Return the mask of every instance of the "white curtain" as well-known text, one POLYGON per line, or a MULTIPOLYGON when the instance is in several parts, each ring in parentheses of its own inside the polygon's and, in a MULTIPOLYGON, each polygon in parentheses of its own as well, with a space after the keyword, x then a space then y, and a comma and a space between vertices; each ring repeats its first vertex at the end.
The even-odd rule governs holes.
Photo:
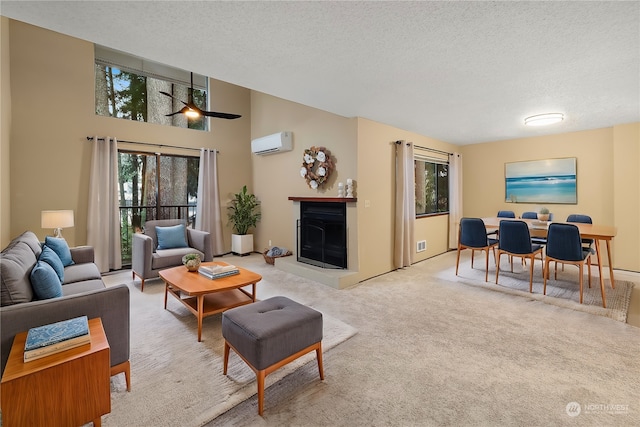
POLYGON ((395 208, 395 234, 394 263, 396 268, 408 267, 412 264, 413 256, 413 247, 415 216, 415 193, 414 150, 413 143, 402 141, 396 142, 396 172, 395 177, 396 185, 395 208))
POLYGON ((449 154, 449 223, 449 249, 456 249, 458 241, 459 225, 462 216, 463 208, 462 161, 462 155, 458 153, 449 154))
POLYGON ((217 170, 217 150, 201 149, 199 169, 198 188, 196 219, 196 229, 206 231, 210 233, 212 238, 212 253, 215 255, 220 255, 224 253, 221 211, 217 170))
POLYGON ((115 138, 107 137, 101 138, 94 136, 92 143, 92 158, 91 163, 87 231, 87 244, 94 248, 95 262, 102 273, 111 270, 121 269, 121 245, 118 191, 118 161, 117 142, 115 138))

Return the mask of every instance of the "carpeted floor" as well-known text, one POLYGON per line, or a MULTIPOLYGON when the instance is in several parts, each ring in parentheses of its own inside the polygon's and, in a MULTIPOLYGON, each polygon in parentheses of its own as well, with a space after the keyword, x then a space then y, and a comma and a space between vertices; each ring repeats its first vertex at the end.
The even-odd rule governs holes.
MULTIPOLYGON (((223 344, 220 321, 222 315, 214 315, 203 320, 203 342, 197 342, 197 319, 173 297, 169 296, 167 310, 164 309, 164 283, 160 280, 146 281, 144 293, 140 293, 140 281, 132 283, 130 271, 104 277, 107 284, 128 283, 131 293, 131 365, 132 391, 127 393, 124 375, 112 377, 112 412, 103 417, 103 426, 199 426, 213 419, 239 403, 257 393, 255 374, 234 352, 230 354, 228 376, 222 374, 223 344)), ((353 336, 358 331, 330 315, 323 314, 323 351, 328 354, 333 347, 353 336)), ((315 364, 315 352, 304 356, 268 376, 266 382, 266 388, 311 360, 315 364)), ((281 287, 266 276, 258 285, 258 299, 265 299, 281 287)), ((302 293, 298 290, 288 289, 288 296, 302 303, 312 305, 311 293, 302 293)), ((320 382, 316 366, 316 378, 310 377, 308 382, 320 382)))
MULTIPOLYGON (((204 425, 211 426, 512 426, 617 426, 640 425, 640 376, 640 329, 607 317, 570 309, 527 297, 492 290, 436 277, 455 265, 455 253, 448 253, 340 291, 278 270, 265 263, 260 253, 243 258, 227 256, 221 260, 255 270, 264 276, 265 282, 257 288, 260 299, 276 295, 290 296, 358 330, 356 334, 324 354, 325 381, 319 381, 313 358, 266 388, 264 417, 258 416, 254 382, 248 369, 235 361, 234 375, 246 375, 250 394, 235 406, 204 425)), ((188 389, 221 369, 208 363, 215 332, 216 316, 206 319, 201 361, 185 366, 179 362, 182 350, 162 351, 162 358, 155 360, 146 342, 168 336, 167 324, 179 322, 181 332, 172 338, 186 340, 183 347, 196 347, 195 328, 188 325, 190 314, 184 318, 176 301, 166 310, 151 308, 141 321, 150 326, 146 336, 132 334, 132 347, 141 355, 133 361, 132 393, 113 390, 112 414, 102 419, 106 426, 170 425, 177 418, 180 426, 200 426, 212 409, 228 398, 212 387, 205 392, 209 407, 201 413, 191 408, 202 399, 203 392, 177 397, 176 390, 188 389), (147 387, 135 372, 140 363, 152 365, 158 374, 147 387), (134 423, 128 416, 139 410, 152 413, 149 423, 134 423), (117 399, 132 400, 124 413, 117 399)), ((144 295, 139 293, 139 281, 132 291, 132 310, 148 311, 139 301, 162 291, 162 281, 146 282, 144 295)))
POLYGON ((357 335, 328 352, 325 358, 325 381, 316 381, 315 366, 310 362, 266 390, 264 418, 257 415, 257 398, 253 396, 215 419, 206 426, 521 426, 617 426, 640 425, 640 378, 640 329, 612 319, 531 299, 437 278, 437 274, 455 265, 455 253, 449 253, 370 280, 349 289, 338 291, 321 284, 302 283, 295 277, 268 266, 261 268, 261 256, 250 256, 236 263, 253 263, 282 286, 278 293, 300 288, 314 306, 358 329, 357 335))

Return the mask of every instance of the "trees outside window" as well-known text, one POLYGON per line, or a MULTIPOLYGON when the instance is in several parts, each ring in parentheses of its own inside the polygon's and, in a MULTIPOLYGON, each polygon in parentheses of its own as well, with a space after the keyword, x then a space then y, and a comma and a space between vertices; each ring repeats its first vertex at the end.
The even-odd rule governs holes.
POLYGON ((428 161, 417 159, 414 161, 415 171, 415 200, 416 216, 441 213, 447 213, 449 210, 449 181, 448 164, 428 161))
MULTIPOLYGON (((114 66, 95 63, 95 112, 99 115, 158 124, 168 125, 192 129, 206 130, 207 122, 205 117, 191 119, 182 114, 178 114, 169 117, 165 116, 179 110, 184 106, 181 101, 188 102, 190 86, 118 68, 114 66), (174 98, 161 94, 160 90, 172 94, 174 98)), ((203 110, 207 109, 207 95, 206 88, 193 87, 193 102, 203 110)))
POLYGON ((129 264, 131 260, 131 247, 132 233, 141 232, 146 221, 154 219, 186 219, 188 227, 194 227, 195 221, 199 165, 199 157, 143 153, 120 150, 118 156, 119 178, 119 197, 122 245, 122 257, 123 265, 129 264))

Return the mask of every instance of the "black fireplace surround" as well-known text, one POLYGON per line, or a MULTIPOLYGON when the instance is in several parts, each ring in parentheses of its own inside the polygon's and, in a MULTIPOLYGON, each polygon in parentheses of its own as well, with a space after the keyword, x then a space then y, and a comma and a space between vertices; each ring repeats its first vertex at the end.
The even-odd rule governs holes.
POLYGON ((340 202, 324 202, 300 201, 300 218, 297 225, 298 229, 297 236, 298 242, 298 261, 325 268, 347 268, 347 244, 346 221, 346 203, 340 202))

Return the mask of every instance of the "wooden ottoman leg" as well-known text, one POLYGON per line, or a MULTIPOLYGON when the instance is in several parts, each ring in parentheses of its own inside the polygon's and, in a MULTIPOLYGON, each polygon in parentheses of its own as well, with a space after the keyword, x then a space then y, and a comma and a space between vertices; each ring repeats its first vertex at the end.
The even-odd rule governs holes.
POLYGON ((264 390, 265 382, 266 370, 261 370, 256 372, 257 379, 258 395, 258 411, 260 416, 264 415, 263 414, 264 402, 264 390))
POLYGON ((324 380, 323 364, 322 353, 321 343, 320 341, 317 345, 316 352, 318 366, 320 379, 324 380))
POLYGON ((223 372, 223 375, 227 375, 228 360, 229 358, 230 347, 227 341, 225 339, 224 352, 223 372))

